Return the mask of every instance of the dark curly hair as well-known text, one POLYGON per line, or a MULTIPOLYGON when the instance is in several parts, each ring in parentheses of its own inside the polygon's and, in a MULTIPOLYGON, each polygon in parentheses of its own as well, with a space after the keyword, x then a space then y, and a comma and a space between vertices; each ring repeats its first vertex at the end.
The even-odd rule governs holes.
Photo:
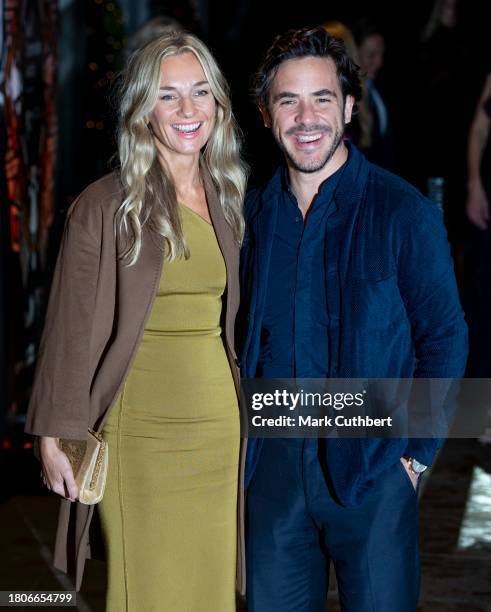
POLYGON ((361 98, 362 92, 358 65, 351 60, 342 41, 333 37, 322 27, 291 30, 277 36, 267 51, 252 81, 251 93, 258 105, 266 108, 272 82, 281 63, 287 60, 305 57, 312 57, 331 58, 335 63, 344 101, 347 95, 352 95, 356 101, 361 98))

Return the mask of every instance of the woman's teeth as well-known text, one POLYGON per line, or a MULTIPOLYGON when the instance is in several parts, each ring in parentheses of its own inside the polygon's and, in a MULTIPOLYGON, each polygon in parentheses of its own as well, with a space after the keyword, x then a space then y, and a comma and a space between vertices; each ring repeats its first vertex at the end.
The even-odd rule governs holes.
POLYGON ((200 128, 201 124, 201 122, 196 122, 198 123, 188 124, 173 124, 172 127, 178 131, 181 132, 187 133, 191 133, 196 131, 200 128))

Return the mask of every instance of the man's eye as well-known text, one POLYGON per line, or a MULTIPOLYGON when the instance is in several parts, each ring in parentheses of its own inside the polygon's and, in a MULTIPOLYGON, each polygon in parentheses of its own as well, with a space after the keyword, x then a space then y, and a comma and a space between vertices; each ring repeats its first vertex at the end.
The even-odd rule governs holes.
POLYGON ((318 101, 321 103, 326 103, 331 101, 331 98, 323 97, 322 98, 318 98, 318 101))
POLYGON ((280 105, 290 105, 294 103, 294 100, 290 100, 292 99, 288 100, 282 100, 280 103, 280 105))

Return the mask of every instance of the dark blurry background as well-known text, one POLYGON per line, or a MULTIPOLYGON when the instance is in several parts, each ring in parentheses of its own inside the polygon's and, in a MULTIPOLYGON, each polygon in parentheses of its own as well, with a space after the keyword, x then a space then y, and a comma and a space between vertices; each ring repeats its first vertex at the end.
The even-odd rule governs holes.
POLYGON ((66 210, 79 191, 114 167, 114 106, 118 100, 111 100, 111 85, 123 65, 135 33, 151 19, 165 14, 198 35, 211 47, 230 82, 234 109, 245 136, 245 155, 252 168, 251 186, 267 179, 279 156, 248 95, 249 81, 263 52, 276 34, 289 28, 318 25, 336 19, 351 27, 364 18, 375 24, 385 41, 385 60, 374 81, 383 95, 389 118, 392 149, 386 165, 435 199, 443 207, 461 289, 466 283, 466 251, 475 234, 465 216, 466 182, 466 146, 469 127, 487 72, 491 70, 489 3, 476 0, 342 1, 299 0, 295 3, 276 0, 111 0, 4 0, 0 5, 0 394, 0 502, 18 494, 40 493, 38 469, 32 459, 31 442, 22 432, 50 282, 66 210), (435 19, 435 5, 455 13, 446 25, 435 19))

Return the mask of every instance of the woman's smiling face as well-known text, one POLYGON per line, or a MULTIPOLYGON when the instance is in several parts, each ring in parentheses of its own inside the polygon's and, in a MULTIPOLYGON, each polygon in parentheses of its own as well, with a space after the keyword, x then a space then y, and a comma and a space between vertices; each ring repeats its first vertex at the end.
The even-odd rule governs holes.
POLYGON ((187 52, 164 58, 161 63, 159 96, 156 104, 149 117, 149 121, 157 148, 164 158, 170 155, 199 155, 200 151, 207 142, 215 124, 216 102, 201 64, 192 52, 187 52))

